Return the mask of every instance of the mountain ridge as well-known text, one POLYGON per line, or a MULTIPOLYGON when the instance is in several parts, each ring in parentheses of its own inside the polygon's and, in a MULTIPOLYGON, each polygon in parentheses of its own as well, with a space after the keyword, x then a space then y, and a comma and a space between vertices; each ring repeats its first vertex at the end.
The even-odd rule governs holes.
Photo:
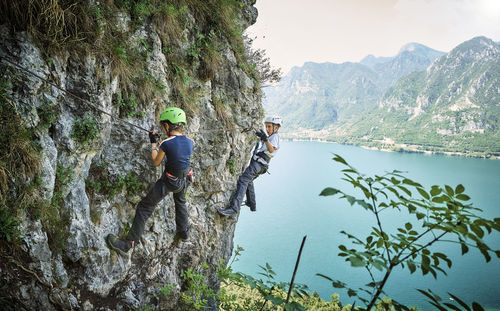
MULTIPOLYGON (((409 150, 449 152, 482 156, 495 156, 500 150, 500 146, 495 142, 500 140, 497 130, 500 113, 498 109, 500 99, 495 85, 500 85, 499 44, 481 35, 463 42, 449 52, 439 57, 439 51, 426 49, 430 58, 418 53, 412 56, 404 54, 420 49, 415 43, 403 46, 396 57, 380 59, 373 57, 364 58, 365 63, 371 63, 372 71, 378 73, 377 79, 371 79, 375 86, 369 90, 375 91, 373 98, 358 98, 357 102, 347 103, 354 104, 366 101, 361 109, 355 110, 351 107, 344 107, 344 112, 357 112, 346 115, 339 108, 337 118, 328 123, 323 122, 323 127, 304 126, 304 123, 293 122, 289 136, 285 131, 284 137, 326 139, 338 142, 349 143, 399 150, 409 150), (404 70, 409 71, 408 68, 419 68, 403 76, 404 70)), ((334 98, 329 100, 334 108, 340 98, 334 98)), ((276 101, 279 106, 284 104, 276 101)), ((364 94, 359 90, 358 95, 364 94)))
POLYGON ((397 55, 390 57, 378 58, 367 56, 360 62, 345 62, 340 64, 329 62, 320 63, 306 62, 300 67, 293 67, 287 75, 283 77, 278 86, 270 87, 265 90, 265 98, 263 104, 267 112, 282 115, 286 121, 292 123, 294 128, 308 126, 313 129, 319 130, 334 122, 348 118, 352 115, 360 113, 370 108, 389 86, 402 76, 416 69, 423 70, 438 56, 445 53, 414 43, 410 43, 402 47, 397 55))
MULTIPOLYGON (((372 120, 364 119, 354 125, 354 121, 347 128, 343 127, 344 138, 360 144, 393 146, 392 148, 407 148, 410 144, 414 150, 442 152, 453 152, 466 155, 485 156, 500 156, 500 134, 499 130, 500 106, 500 92, 497 87, 500 83, 500 47, 487 37, 476 37, 457 46, 447 54, 436 61, 425 71, 413 73, 401 79, 386 91, 370 114, 373 116, 372 120), (388 144, 388 140, 394 143, 388 144)), ((331 139, 339 140, 339 135, 332 135, 331 139)))

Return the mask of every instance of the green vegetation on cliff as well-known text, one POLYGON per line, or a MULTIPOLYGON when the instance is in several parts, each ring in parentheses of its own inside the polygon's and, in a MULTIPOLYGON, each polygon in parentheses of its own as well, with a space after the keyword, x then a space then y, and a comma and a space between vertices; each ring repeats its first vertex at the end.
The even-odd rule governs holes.
MULTIPOLYGON (((243 2, 235 0, 206 1, 202 0, 120 0, 96 2, 80 1, 54 0, 31 1, 23 0, 10 3, 2 2, 0 17, 0 24, 8 24, 13 31, 28 31, 46 51, 46 61, 52 63, 52 55, 69 50, 76 58, 88 54, 105 63, 111 64, 112 70, 111 75, 119 77, 120 89, 116 102, 120 109, 120 114, 128 117, 139 116, 140 107, 153 100, 160 100, 166 89, 166 80, 173 82, 171 93, 176 104, 191 111, 196 110, 196 86, 191 82, 194 76, 207 80, 214 79, 217 68, 223 65, 221 53, 229 42, 229 48, 233 51, 240 68, 256 79, 259 75, 254 65, 248 60, 242 34, 243 28, 238 18, 242 13, 243 2), (168 72, 159 72, 152 68, 148 68, 148 60, 153 56, 152 49, 160 49, 167 64, 168 72), (143 27, 154 27, 161 40, 161 47, 152 46, 153 40, 140 34, 143 27), (194 31, 186 31, 186 26, 196 20, 194 31)), ((107 73, 102 71, 99 63, 96 69, 96 79, 106 79, 107 73)))
MULTIPOLYGON (((190 295, 182 283, 194 281, 187 272, 197 270, 202 261, 214 262, 230 251, 224 241, 232 233, 202 205, 229 192, 229 171, 235 172, 247 155, 251 133, 242 134, 225 131, 219 135, 206 134, 204 130, 219 127, 225 129, 256 124, 261 113, 258 63, 249 54, 241 31, 255 21, 257 11, 250 0, 185 1, 135 0, 112 1, 22 0, 18 1, 0 1, 1 69, 2 150, 0 156, 0 269, 0 302, 7 309, 86 309, 113 308, 133 309, 152 301, 150 291, 159 280, 175 283, 174 296, 154 308, 175 310, 182 294, 190 295), (147 230, 161 242, 134 250, 132 260, 123 261, 107 249, 101 232, 122 232, 145 182, 152 182, 157 172, 144 161, 149 149, 145 134, 133 127, 150 128, 157 119, 154 115, 167 105, 177 105, 189 113, 188 128, 197 148, 192 161, 194 170, 198 168, 197 183, 190 188, 189 199, 199 213, 190 225, 191 243, 177 244, 173 241, 175 221, 170 212, 165 216, 153 215, 158 226, 147 230), (124 292, 141 282, 145 285, 133 291, 133 300, 114 293, 124 292), (227 167, 216 164, 231 157, 227 167), (149 269, 156 261, 161 269, 154 271, 149 269), (136 275, 141 281, 127 276, 136 275), (213 145, 225 147, 211 149, 213 145)), ((210 279, 207 286, 213 290, 217 287, 212 273, 215 269, 210 267, 200 272, 210 279)))
MULTIPOLYGON (((243 2, 235 0, 121 0, 94 2, 88 1, 48 0, 34 1, 0 1, 0 25, 5 25, 13 33, 26 31, 38 45, 49 68, 55 70, 54 60, 56 56, 66 55, 76 59, 90 57, 94 62, 94 78, 103 86, 118 78, 119 90, 112 98, 121 118, 143 118, 142 109, 151 101, 163 101, 167 90, 166 81, 169 81, 169 93, 171 102, 190 111, 197 111, 198 86, 192 82, 194 76, 204 81, 215 79, 216 69, 225 63, 221 55, 223 50, 229 49, 233 52, 239 67, 256 80, 258 75, 256 64, 249 59, 242 32, 245 26, 241 21, 243 2), (166 73, 147 66, 153 54, 153 49, 159 49, 168 69, 166 73), (153 41, 143 30, 152 26, 160 38, 161 46, 153 46, 153 41), (188 26, 195 22, 195 27, 188 31, 188 26), (108 64, 112 72, 105 71, 108 64)), ((50 129, 59 119, 59 106, 46 99, 37 109, 39 121, 36 127, 31 127, 23 122, 17 106, 8 95, 26 72, 13 75, 7 70, 0 78, 0 98, 2 123, 0 165, 1 238, 10 240, 14 237, 21 211, 29 211, 32 217, 39 219, 54 232, 48 236, 50 240, 57 240, 55 250, 61 251, 65 233, 53 231, 63 229, 60 207, 66 193, 63 189, 69 181, 62 172, 67 169, 58 166, 54 194, 51 201, 45 200, 41 192, 39 134, 50 129)), ((98 119, 88 113, 74 121, 71 137, 83 147, 88 148, 100 136, 98 119)), ((123 188, 142 188, 142 184, 133 175, 127 174, 115 180, 89 180, 90 190, 112 195, 123 188)), ((214 98, 218 115, 225 116, 226 106, 221 98, 214 98)), ((12 55, 6 54, 6 58, 13 60, 12 55)))
POLYGON ((40 162, 39 149, 33 141, 33 137, 34 133, 28 130, 23 124, 21 117, 17 111, 16 107, 10 98, 8 93, 11 89, 10 71, 0 75, 0 118, 1 122, 0 141, 1 148, 0 149, 0 239, 5 239, 10 242, 14 240, 17 236, 18 217, 20 217, 23 210, 28 209, 33 205, 37 205, 36 199, 38 192, 33 193, 33 185, 38 184, 40 162))

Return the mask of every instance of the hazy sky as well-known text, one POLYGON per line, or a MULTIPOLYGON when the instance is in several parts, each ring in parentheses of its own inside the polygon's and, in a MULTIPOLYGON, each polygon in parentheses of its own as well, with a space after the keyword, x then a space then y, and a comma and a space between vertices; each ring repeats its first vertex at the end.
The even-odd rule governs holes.
POLYGON ((483 35, 495 41, 500 41, 500 0, 257 0, 256 6, 259 11, 257 23, 248 29, 247 33, 258 38, 254 41, 254 47, 265 49, 274 67, 281 67, 285 73, 293 66, 301 66, 305 61, 341 63, 347 61, 359 61, 368 54, 379 56, 394 56, 403 45, 410 42, 417 42, 438 50, 447 52, 457 45, 476 36, 483 35))

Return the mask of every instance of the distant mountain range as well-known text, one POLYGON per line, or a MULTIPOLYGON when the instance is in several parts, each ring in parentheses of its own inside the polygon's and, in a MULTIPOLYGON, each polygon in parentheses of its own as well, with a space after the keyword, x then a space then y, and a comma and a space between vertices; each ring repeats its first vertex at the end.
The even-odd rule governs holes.
POLYGON ((294 67, 287 76, 283 78, 278 87, 268 88, 266 92, 267 105, 264 106, 266 111, 279 114, 286 120, 287 124, 299 127, 321 129, 332 124, 340 118, 360 112, 373 104, 382 94, 381 90, 377 83, 378 77, 376 73, 367 66, 357 63, 346 63, 342 64, 324 63, 320 64, 314 63, 307 63, 300 67, 294 67))
POLYGON ((409 73, 422 70, 428 67, 436 59, 445 54, 444 52, 438 51, 417 43, 409 43, 402 47, 396 56, 392 57, 380 57, 376 58, 371 55, 364 58, 360 63, 369 67, 378 74, 380 87, 384 90, 398 79, 409 74, 409 73))
POLYGON ((352 115, 358 114, 375 105, 376 101, 382 96, 384 91, 398 79, 414 71, 423 70, 437 58, 446 53, 437 51, 416 43, 411 43, 404 46, 395 57, 375 57, 371 55, 366 57, 359 63, 346 62, 341 64, 327 63, 306 63, 301 67, 294 67, 281 81, 278 86, 266 88, 266 98, 264 105, 266 112, 280 114, 295 127, 303 127, 315 129, 321 129, 341 120, 347 119, 352 115))
POLYGON ((478 37, 461 44, 448 53, 438 51, 417 43, 406 44, 395 57, 376 57, 369 55, 358 63, 307 63, 300 67, 295 67, 282 80, 278 86, 267 88, 264 106, 267 113, 277 113, 283 116, 286 125, 283 129, 284 137, 295 138, 314 138, 401 150, 429 150, 439 152, 456 152, 477 155, 500 155, 500 135, 499 128, 500 108, 500 46, 488 38, 478 37))

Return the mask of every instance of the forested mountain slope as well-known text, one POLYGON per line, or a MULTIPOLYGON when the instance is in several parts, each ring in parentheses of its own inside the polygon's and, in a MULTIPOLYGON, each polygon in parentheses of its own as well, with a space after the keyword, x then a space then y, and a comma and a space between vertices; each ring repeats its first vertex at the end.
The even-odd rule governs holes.
POLYGON ((422 150, 465 152, 469 154, 500 155, 500 134, 499 130, 500 108, 500 46, 486 37, 478 37, 461 44, 435 62, 425 71, 413 73, 401 79, 384 94, 378 102, 377 107, 361 118, 336 130, 333 139, 354 142, 362 144, 376 142, 395 146, 399 144, 412 145, 422 150))
POLYGON ((398 79, 414 71, 424 69, 443 53, 415 43, 403 46, 395 57, 381 57, 367 56, 359 63, 348 62, 343 64, 306 62, 302 67, 295 67, 283 78, 279 84, 265 89, 264 106, 267 112, 281 114, 289 125, 282 130, 284 131, 294 130, 301 128, 320 130, 342 122, 360 114, 374 106, 384 91, 398 79))

